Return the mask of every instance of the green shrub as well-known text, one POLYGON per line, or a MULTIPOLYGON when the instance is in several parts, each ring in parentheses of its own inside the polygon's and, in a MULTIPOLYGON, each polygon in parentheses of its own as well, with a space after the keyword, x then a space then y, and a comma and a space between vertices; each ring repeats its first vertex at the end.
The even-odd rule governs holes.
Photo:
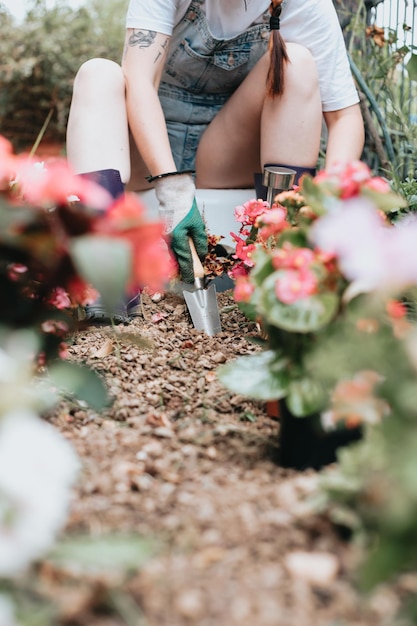
POLYGON ((122 54, 124 31, 124 22, 127 0, 90 0, 86 6, 73 11, 62 1, 53 9, 46 9, 45 0, 33 0, 23 24, 17 24, 0 5, 0 26, 2 34, 0 42, 0 132, 9 139, 17 150, 32 146, 50 111, 51 117, 45 137, 63 143, 71 98, 73 79, 81 63, 93 57, 105 57, 119 62, 122 54))

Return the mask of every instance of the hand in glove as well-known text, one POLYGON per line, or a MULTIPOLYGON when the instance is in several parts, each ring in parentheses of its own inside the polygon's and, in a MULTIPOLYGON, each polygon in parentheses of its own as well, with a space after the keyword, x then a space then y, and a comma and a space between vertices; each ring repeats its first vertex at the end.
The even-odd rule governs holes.
POLYGON ((159 214, 165 225, 165 232, 171 235, 171 247, 177 259, 179 265, 181 276, 184 282, 194 283, 194 276, 193 265, 189 241, 190 237, 192 239, 198 256, 202 262, 208 253, 208 245, 206 228, 196 203, 194 182, 192 176, 188 173, 173 174, 154 178, 156 196, 159 203, 159 214))

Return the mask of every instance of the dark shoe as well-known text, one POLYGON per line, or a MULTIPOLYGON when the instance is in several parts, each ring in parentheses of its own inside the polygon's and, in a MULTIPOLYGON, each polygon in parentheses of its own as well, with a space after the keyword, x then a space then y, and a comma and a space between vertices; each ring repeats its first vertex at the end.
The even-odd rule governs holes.
POLYGON ((126 309, 128 318, 130 319, 142 316, 141 301, 140 293, 135 294, 137 295, 132 296, 127 300, 126 305, 126 309))
POLYGON ((129 319, 126 306, 124 303, 119 306, 111 313, 106 310, 100 297, 93 303, 85 306, 85 315, 84 319, 91 322, 106 324, 111 324, 112 322, 115 324, 128 323, 129 319))

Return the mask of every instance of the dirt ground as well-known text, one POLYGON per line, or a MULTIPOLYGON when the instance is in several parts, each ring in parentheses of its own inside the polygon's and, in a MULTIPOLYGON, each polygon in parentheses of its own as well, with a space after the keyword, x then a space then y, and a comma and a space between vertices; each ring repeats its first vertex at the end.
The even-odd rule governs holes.
POLYGON ((268 417, 265 405, 228 392, 216 378, 216 367, 234 358, 260 349, 251 339, 258 336, 258 329, 237 310, 230 291, 218 294, 223 331, 213 338, 194 330, 181 297, 167 294, 159 303, 144 295, 141 316, 125 326, 117 327, 116 342, 111 327, 92 327, 78 331, 70 348, 71 358, 89 364, 103 376, 114 402, 102 415, 65 401, 50 419, 74 446, 83 465, 64 537, 83 533, 95 538, 111 533, 138 535, 153 546, 143 565, 123 573, 108 570, 90 574, 58 571, 51 563, 41 565, 39 579, 60 607, 58 623, 73 626, 393 626, 398 600, 390 588, 379 589, 366 599, 355 588, 355 568, 360 550, 339 535, 325 517, 316 513, 306 497, 315 490, 318 474, 311 470, 303 472, 280 468, 274 461, 280 419, 268 417))

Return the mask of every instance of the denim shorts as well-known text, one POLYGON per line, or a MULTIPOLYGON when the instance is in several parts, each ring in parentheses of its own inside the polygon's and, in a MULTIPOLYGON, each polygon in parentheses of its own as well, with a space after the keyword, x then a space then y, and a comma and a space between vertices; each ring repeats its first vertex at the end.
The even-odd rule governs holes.
POLYGON ((270 33, 269 24, 269 10, 264 13, 263 23, 251 26, 247 31, 231 39, 226 40, 215 38, 210 31, 206 17, 200 8, 201 0, 193 0, 184 17, 174 30, 171 40, 166 63, 159 90, 159 96, 164 113, 173 156, 178 169, 195 169, 195 157, 200 138, 207 127, 217 113, 267 50, 270 33))

